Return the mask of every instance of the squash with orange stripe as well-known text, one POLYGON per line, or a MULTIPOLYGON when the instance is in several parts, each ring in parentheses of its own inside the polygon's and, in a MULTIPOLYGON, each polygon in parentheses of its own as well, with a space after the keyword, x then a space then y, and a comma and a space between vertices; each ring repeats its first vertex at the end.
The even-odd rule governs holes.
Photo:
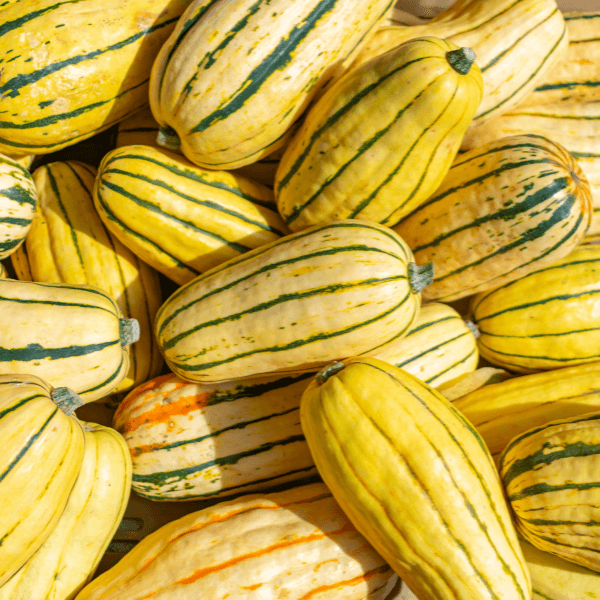
POLYGON ((164 526, 145 538, 116 565, 93 581, 77 595, 77 600, 140 600, 155 597, 165 600, 200 598, 223 600, 227 598, 306 600, 310 598, 335 598, 339 600, 383 600, 389 593, 397 578, 382 558, 357 531, 323 484, 317 483, 271 494, 247 496, 197 511, 164 526))

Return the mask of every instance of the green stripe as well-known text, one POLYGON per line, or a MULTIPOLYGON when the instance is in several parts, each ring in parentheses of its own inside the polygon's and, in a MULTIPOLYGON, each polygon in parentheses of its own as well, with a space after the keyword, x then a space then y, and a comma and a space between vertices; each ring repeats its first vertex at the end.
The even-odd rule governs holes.
POLYGON ((400 308, 409 298, 411 294, 407 294, 399 303, 375 317, 357 324, 329 333, 319 333, 304 339, 299 339, 285 345, 277 345, 260 349, 256 349, 231 356, 227 358, 202 364, 192 365, 185 365, 174 362, 170 363, 186 372, 195 372, 213 368, 214 367, 229 363, 244 357, 269 352, 278 352, 285 351, 323 340, 334 338, 367 326, 381 320, 400 308))
POLYGON ((24 237, 24 235, 18 235, 20 236, 14 239, 1 242, 0 243, 0 251, 7 251, 12 249, 16 247, 23 241, 24 237))
POLYGON ((440 377, 461 364, 465 362, 470 358, 476 354, 477 350, 475 347, 466 356, 448 366, 446 369, 440 371, 434 376, 425 380, 425 383, 430 384, 434 380, 440 377))
MULTIPOLYGON (((600 359, 600 354, 594 354, 586 356, 574 356, 562 357, 542 355, 526 355, 518 354, 514 352, 510 353, 491 348, 481 341, 480 337, 478 341, 480 346, 491 354, 516 358, 522 358, 548 361, 554 363, 572 363, 576 361, 574 366, 582 361, 587 362, 593 361, 595 359, 600 359)), ((518 362, 509 362, 511 361, 496 358, 496 360, 501 360, 502 364, 520 368, 524 366, 518 362)), ((558 364, 556 367, 549 367, 552 368, 559 368, 558 364)))
POLYGON ((27 190, 17 183, 15 183, 12 187, 8 188, 0 189, 0 195, 20 205, 29 204, 35 209, 36 205, 36 194, 27 190))
POLYGON ((480 330, 481 333, 491 337, 502 337, 520 339, 528 339, 546 337, 559 337, 582 333, 588 333, 592 331, 598 331, 600 327, 590 328, 576 329, 564 332, 543 333, 523 335, 506 334, 494 333, 480 330))
POLYGON ((244 458, 261 454, 277 447, 299 442, 305 442, 304 435, 295 435, 273 442, 269 442, 261 444, 251 449, 231 455, 219 457, 193 466, 162 472, 158 472, 147 474, 134 474, 131 480, 137 483, 149 483, 153 485, 158 486, 169 484, 173 484, 175 479, 183 480, 189 476, 213 467, 219 467, 227 465, 237 464, 240 460, 244 458))
MULTIPOLYGON (((544 84, 536 88, 535 88, 534 92, 540 92, 552 90, 563 89, 573 89, 577 87, 588 87, 592 88, 600 86, 600 81, 577 81, 573 82, 562 82, 554 84, 544 84)), ((583 119, 584 121, 586 117, 569 116, 561 116, 561 118, 583 119)))
MULTIPOLYGON (((282 294, 271 300, 257 304, 248 309, 222 317, 203 322, 163 342, 162 346, 163 352, 172 348, 185 338, 203 329, 232 321, 238 321, 248 315, 266 310, 283 303, 300 300, 316 296, 322 296, 330 294, 335 294, 341 291, 365 287, 372 289, 379 284, 406 279, 406 275, 399 275, 385 278, 370 278, 359 282, 332 284, 315 288, 301 292, 287 293, 282 294)), ((206 353, 206 348, 199 348, 198 354, 188 356, 187 360, 195 358, 206 353)), ((214 339, 210 339, 210 343, 215 344, 214 339)))
MULTIPOLYGON (((59 8, 63 5, 74 4, 78 4, 82 0, 66 0, 44 8, 40 10, 30 12, 19 18, 12 21, 5 22, 0 25, 0 37, 12 32, 33 20, 59 8)), ((12 47, 7 53, 13 50, 12 47)))
MULTIPOLYGON (((93 305, 74 303, 56 301, 15 298, 6 297, 0 296, 0 302, 12 302, 22 304, 38 304, 50 306, 59 306, 83 308, 90 308, 96 310, 101 310, 113 314, 113 312, 108 309, 93 305)), ((62 285, 60 289, 65 289, 62 285)), ((27 283, 33 283, 32 281, 27 283)))
MULTIPOLYGON (((464 332, 452 338, 447 339, 434 346, 432 346, 404 361, 399 363, 394 363, 395 367, 402 368, 408 364, 425 356, 430 353, 435 351, 453 342, 466 336, 470 332, 464 332)), ((434 357, 433 360, 435 361, 439 360, 439 357, 434 357)))
POLYGON ((103 381, 96 385, 83 391, 77 393, 81 395, 88 394, 95 392, 100 389, 106 386, 115 380, 119 374, 123 365, 125 353, 121 351, 121 360, 116 370, 103 381))
POLYGON ((592 482, 590 483, 582 483, 578 484, 574 483, 567 483, 560 485, 550 485, 545 483, 541 483, 530 486, 517 493, 509 495, 508 499, 511 502, 515 502, 522 499, 537 495, 561 491, 570 490, 585 491, 587 490, 600 488, 600 482, 592 482))
POLYGON ((4 348, 0 347, 0 362, 10 362, 14 361, 25 362, 29 362, 47 359, 52 360, 56 360, 88 355, 102 350, 108 347, 116 345, 119 340, 95 344, 91 344, 84 346, 71 346, 55 348, 46 348, 37 343, 31 343, 23 348, 4 348))
MULTIPOLYGON (((177 315, 198 303, 214 295, 232 288, 239 284, 243 283, 249 279, 282 267, 286 268, 299 262, 310 261, 315 258, 325 256, 330 256, 341 253, 352 252, 364 252, 366 256, 369 252, 379 253, 396 258, 398 258, 392 254, 380 249, 367 246, 363 244, 356 244, 356 245, 336 247, 299 255, 294 257, 265 265, 241 278, 236 279, 220 287, 210 291, 173 311, 163 322, 157 332, 157 336, 160 336, 169 323, 177 317, 177 315)), ((193 284, 198 284, 202 280, 195 280, 193 284)), ((171 305, 174 298, 172 295, 169 301, 171 305)), ((231 268, 231 263, 225 268, 231 268)), ((214 270, 208 274, 214 275, 214 270)), ((406 274, 402 278, 407 279, 406 274)))
MULTIPOLYGON (((6 409, 0 412, 0 420, 4 418, 8 414, 20 408, 27 403, 32 400, 39 398, 46 398, 45 394, 34 394, 23 399, 17 403, 6 409)), ((17 381, 12 381, 9 385, 14 386, 19 385, 23 382, 17 381)))
POLYGON ((492 15, 486 20, 482 20, 476 19, 476 24, 471 27, 467 29, 453 31, 452 36, 463 34, 481 29, 485 25, 490 23, 494 20, 503 15, 511 11, 512 9, 521 4, 522 0, 515 0, 513 3, 502 10, 492 15))
MULTIPOLYGON (((257 93, 263 84, 275 73, 285 68, 292 60, 295 52, 302 41, 315 29, 318 22, 336 7, 338 0, 321 0, 313 11, 303 19, 302 23, 296 26, 282 39, 268 56, 258 65, 252 71, 244 80, 231 99, 221 103, 221 107, 201 120, 195 127, 190 130, 189 134, 203 132, 212 125, 227 118, 244 107, 248 99, 257 93)), ((258 5, 263 1, 259 0, 258 5)))
POLYGON ((58 408, 55 408, 48 418, 37 432, 29 438, 29 439, 15 458, 8 466, 4 472, 0 474, 0 484, 4 479, 11 471, 23 457, 29 449, 36 441, 42 434, 51 421, 59 410, 58 408))
POLYGON ((525 522, 533 526, 554 526, 571 525, 587 527, 596 527, 600 526, 600 521, 591 520, 583 522, 584 521, 562 520, 534 519, 525 519, 521 517, 520 520, 521 522, 525 522))
POLYGON ((26 227, 30 225, 31 219, 20 218, 12 217, 0 217, 0 224, 5 224, 21 226, 22 227, 26 227))
MULTIPOLYGON (((108 175, 114 173, 142 181, 166 190, 172 194, 193 203, 233 217, 266 231, 272 232, 280 237, 286 234, 283 232, 272 227, 265 223, 252 219, 242 213, 210 200, 204 200, 185 194, 163 181, 158 179, 152 179, 143 175, 136 173, 119 169, 113 168, 104 170, 103 175, 108 175)), ((146 203, 150 206, 156 206, 144 200, 140 199, 136 203, 146 207, 146 203)), ((158 209, 153 211, 162 214, 170 214, 158 209)), ((136 198, 132 194, 131 199, 136 198)), ((277 214, 271 210, 272 214, 277 214)), ((219 236, 218 239, 224 239, 219 236)), ((219 186, 210 186, 213 187, 221 187, 219 186)), ((239 245, 243 248, 245 246, 239 245)))
POLYGON ((416 327, 410 329, 405 338, 407 338, 423 330, 441 323, 451 320, 462 320, 459 316, 455 315, 450 315, 442 318, 424 323, 416 327))

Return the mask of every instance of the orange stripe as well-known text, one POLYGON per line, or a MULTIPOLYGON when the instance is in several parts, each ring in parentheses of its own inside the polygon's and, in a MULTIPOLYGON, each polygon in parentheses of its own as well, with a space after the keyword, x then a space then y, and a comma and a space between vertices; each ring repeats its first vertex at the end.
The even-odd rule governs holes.
POLYGON ((154 378, 137 387, 126 396, 119 406, 114 416, 114 421, 116 422, 122 412, 129 408, 141 395, 159 386, 163 383, 171 379, 178 378, 175 374, 171 373, 154 378))

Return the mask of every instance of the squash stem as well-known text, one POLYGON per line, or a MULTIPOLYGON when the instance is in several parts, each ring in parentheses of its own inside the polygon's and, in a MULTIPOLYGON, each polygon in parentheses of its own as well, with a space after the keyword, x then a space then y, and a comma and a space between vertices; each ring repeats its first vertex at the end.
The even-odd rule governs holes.
POLYGON ((157 137, 157 144, 170 150, 178 151, 181 146, 181 140, 176 131, 172 128, 168 126, 159 127, 159 131, 157 137))
POLYGON ((134 318, 119 318, 119 330, 121 343, 122 347, 126 347, 138 341, 140 337, 140 329, 139 322, 134 318))
POLYGON ((331 363, 325 367, 317 373, 316 378, 317 383, 322 384, 326 382, 329 378, 339 372, 345 368, 345 364, 336 360, 335 362, 331 363))
POLYGON ((66 387, 57 387, 51 393, 51 398, 64 413, 68 416, 72 415, 75 410, 84 404, 83 400, 80 396, 70 389, 66 387))
POLYGON ((480 331, 477 325, 471 321, 469 320, 464 320, 465 324, 477 340, 481 336, 480 331))
POLYGON ((446 54, 446 58, 448 62, 454 70, 463 75, 468 74, 476 58, 475 52, 471 48, 463 47, 456 50, 448 51, 446 54))
POLYGON ((434 278, 434 266, 432 260, 424 265, 418 265, 412 262, 408 264, 408 276, 411 289, 414 294, 418 294, 426 287, 432 283, 434 278))

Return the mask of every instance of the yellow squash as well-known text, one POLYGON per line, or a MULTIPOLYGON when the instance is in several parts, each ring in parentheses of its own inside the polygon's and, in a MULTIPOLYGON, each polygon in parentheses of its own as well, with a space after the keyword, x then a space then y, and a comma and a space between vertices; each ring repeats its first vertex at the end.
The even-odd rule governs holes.
POLYGON ((289 600, 306 600, 314 598, 335 598, 339 600, 384 600, 398 578, 382 558, 356 530, 322 482, 272 494, 249 495, 195 512, 162 527, 145 538, 116 565, 93 581, 77 595, 77 600, 138 600, 155 596, 163 600, 177 600, 202 598, 208 600, 278 598, 289 600))
POLYGON ((481 367, 469 373, 464 374, 446 382, 436 388, 444 397, 451 401, 454 401, 483 387, 504 381, 514 376, 503 369, 499 369, 492 367, 481 367))
POLYGON ((85 449, 79 474, 60 519, 50 535, 39 549, 9 581, 0 587, 0 600, 31 600, 36 599, 73 600, 80 589, 92 578, 97 567, 124 514, 130 492, 131 478, 131 461, 125 441, 115 430, 97 424, 81 422, 85 438, 85 449))
POLYGON ((82 402, 69 390, 61 388, 55 390, 41 379, 27 375, 0 375, 0 434, 3 441, 0 456, 0 519, 0 586, 6 583, 32 556, 52 533, 63 513, 82 464, 84 452, 84 432, 78 421, 68 415, 82 402))
POLYGON ((33 176, 38 196, 38 208, 25 244, 16 251, 21 255, 13 259, 13 265, 20 280, 90 285, 104 290, 114 299, 123 315, 137 320, 140 325, 140 339, 130 349, 130 366, 127 375, 111 393, 125 391, 158 374, 162 366, 162 358, 151 332, 154 319, 161 302, 161 292, 157 273, 134 254, 106 229, 94 208, 92 192, 96 175, 96 169, 79 162, 67 161, 47 164, 37 169, 33 176))
POLYGON ((301 424, 317 467, 324 481, 357 528, 373 545, 421 600, 530 599, 529 577, 495 468, 483 441, 464 417, 439 393, 403 370, 376 359, 353 358, 330 364, 317 375, 302 397, 301 424))
POLYGON ((300 128, 287 146, 277 170, 274 189, 279 211, 288 226, 295 231, 339 219, 356 218, 392 226, 431 195, 441 182, 459 149, 462 138, 481 99, 483 81, 471 50, 437 38, 424 38, 410 41, 362 66, 345 74, 311 108, 300 128))
POLYGON ((393 0, 279 0, 276 4, 251 0, 226 1, 194 0, 184 14, 175 30, 162 48, 153 66, 150 83, 150 105, 162 131, 160 143, 172 149, 180 146, 186 157, 199 166, 215 169, 232 169, 257 161, 285 144, 286 133, 302 114, 316 94, 352 60, 354 53, 375 30, 393 6, 393 0))

